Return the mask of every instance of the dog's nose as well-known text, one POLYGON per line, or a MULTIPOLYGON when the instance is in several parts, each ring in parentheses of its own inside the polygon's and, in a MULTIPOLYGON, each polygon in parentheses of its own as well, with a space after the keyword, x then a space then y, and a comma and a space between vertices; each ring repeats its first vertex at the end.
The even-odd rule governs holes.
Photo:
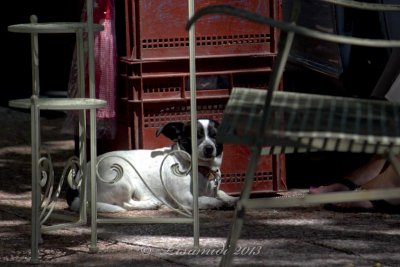
POLYGON ((211 145, 206 145, 204 148, 204 152, 205 156, 210 156, 210 157, 212 156, 214 151, 214 147, 211 145))

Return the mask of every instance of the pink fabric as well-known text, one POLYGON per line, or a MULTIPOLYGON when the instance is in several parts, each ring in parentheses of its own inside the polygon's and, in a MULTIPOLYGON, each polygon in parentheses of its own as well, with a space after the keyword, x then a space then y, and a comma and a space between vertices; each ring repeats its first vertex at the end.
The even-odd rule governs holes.
POLYGON ((113 10, 111 7, 111 0, 101 1, 103 5, 96 8, 104 11, 104 18, 95 23, 101 23, 104 27, 104 31, 96 34, 95 41, 95 59, 96 63, 95 67, 96 79, 96 94, 97 98, 106 100, 108 104, 106 108, 100 109, 97 112, 98 119, 110 119, 115 118, 116 82, 116 71, 117 59, 114 36, 114 19, 113 10))
MULTIPOLYGON (((117 57, 116 48, 114 20, 114 0, 96 0, 95 2, 93 15, 94 19, 94 23, 102 24, 104 27, 104 31, 95 34, 95 44, 94 42, 95 63, 96 97, 107 101, 107 108, 97 109, 97 120, 98 138, 115 138, 116 113, 115 109, 116 95, 117 57)), ((75 51, 70 74, 70 78, 68 88, 68 93, 69 97, 76 97, 78 89, 77 86, 77 76, 76 51, 75 51)), ((76 121, 76 114, 70 113, 67 118, 65 128, 70 128, 71 124, 76 121)), ((85 60, 86 76, 86 96, 88 96, 88 78, 87 74, 88 64, 86 56, 85 60)), ((84 6, 82 13, 81 20, 86 22, 86 7, 84 6)), ((84 38, 88 38, 85 34, 84 38)), ((87 53, 87 47, 85 49, 87 53)))

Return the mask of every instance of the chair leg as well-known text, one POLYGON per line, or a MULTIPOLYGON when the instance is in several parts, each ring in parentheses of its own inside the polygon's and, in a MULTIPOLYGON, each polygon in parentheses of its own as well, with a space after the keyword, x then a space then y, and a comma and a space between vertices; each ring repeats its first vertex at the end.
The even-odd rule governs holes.
MULTIPOLYGON (((38 165, 40 157, 40 110, 37 104, 39 93, 40 84, 39 83, 39 52, 38 35, 34 33, 31 36, 31 50, 32 72, 32 91, 33 93, 31 99, 31 139, 32 157, 31 155, 32 163, 32 204, 31 225, 32 223, 31 242, 31 263, 38 263, 39 253, 39 244, 41 241, 40 209, 40 200, 41 196, 40 183, 41 173, 38 165)), ((37 18, 35 16, 31 16, 31 22, 33 23, 37 22, 37 18)))
MULTIPOLYGON (((79 97, 84 98, 85 96, 85 64, 84 43, 83 32, 81 29, 76 32, 76 36, 77 66, 78 94, 79 97)), ((82 169, 83 173, 86 173, 87 167, 87 136, 86 125, 87 121, 86 114, 86 110, 79 110, 79 140, 78 144, 79 148, 79 155, 80 165, 82 169)), ((80 211, 80 222, 86 224, 87 222, 87 180, 85 174, 83 177, 83 181, 81 181, 81 187, 80 191, 82 196, 81 200, 80 211)))
POLYGON ((95 253, 98 251, 97 242, 97 204, 96 206, 97 200, 97 183, 96 166, 97 161, 96 140, 96 110, 91 109, 90 112, 90 147, 91 163, 89 167, 91 170, 90 185, 91 183, 91 239, 91 243, 89 248, 90 252, 95 253))
POLYGON ((31 154, 32 174, 32 201, 31 208, 32 206, 31 223, 31 263, 39 263, 39 244, 41 241, 40 211, 40 198, 41 194, 40 185, 40 171, 38 167, 38 164, 40 156, 40 113, 39 109, 36 104, 37 98, 36 96, 32 96, 31 101, 31 142, 32 150, 31 154))
MULTIPOLYGON (((79 111, 79 140, 78 144, 79 148, 79 162, 81 169, 83 173, 87 173, 87 158, 86 153, 87 149, 86 134, 86 115, 85 111, 79 111)), ((81 198, 80 208, 79 223, 86 224, 87 222, 87 187, 87 179, 86 175, 82 175, 80 190, 81 198)))
POLYGON ((240 200, 237 207, 235 211, 235 213, 232 226, 231 227, 231 231, 228 237, 226 244, 226 250, 224 254, 220 263, 220 267, 226 267, 231 266, 231 264, 236 246, 238 240, 240 236, 244 221, 245 212, 245 208, 242 205, 242 200, 240 200))
POLYGON ((239 200, 236 207, 232 225, 231 226, 231 230, 228 237, 225 248, 226 250, 222 258, 220 265, 221 267, 230 266, 232 261, 237 242, 240 236, 241 232, 244 222, 244 218, 246 210, 246 204, 250 197, 252 184, 254 179, 254 174, 256 170, 258 161, 261 151, 261 147, 254 147, 252 151, 244 183, 239 200))
MULTIPOLYGON (((90 157, 91 163, 89 167, 91 168, 91 178, 90 176, 91 184, 91 243, 89 248, 90 252, 94 253, 98 251, 97 242, 97 187, 96 178, 97 153, 96 130, 96 110, 91 108, 89 121, 90 125, 90 157)), ((88 26, 87 33, 88 57, 88 68, 89 90, 89 94, 90 98, 96 98, 95 89, 95 67, 94 44, 93 17, 93 0, 86 0, 87 28, 88 26)))

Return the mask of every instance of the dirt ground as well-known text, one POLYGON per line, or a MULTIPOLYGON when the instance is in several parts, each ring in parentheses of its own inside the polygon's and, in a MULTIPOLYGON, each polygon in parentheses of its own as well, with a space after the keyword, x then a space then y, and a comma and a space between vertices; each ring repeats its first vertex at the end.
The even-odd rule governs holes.
MULTIPOLYGON (((324 210, 321 206, 284 209, 265 209, 249 211, 239 245, 242 253, 235 258, 236 266, 400 266, 400 215, 361 213, 340 213, 324 210)), ((203 253, 193 253, 192 224, 111 224, 98 226, 98 253, 93 254, 89 252, 90 236, 90 227, 86 225, 64 230, 57 230, 43 234, 44 243, 40 247, 39 266, 207 266, 217 266, 222 256, 214 251, 223 251, 233 211, 201 211, 200 242, 203 253)), ((30 265, 30 196, 31 192, 30 141, 30 114, 0 107, 0 167, 0 265, 5 266, 30 265)), ((53 159, 56 169, 56 178, 60 175, 64 160, 73 155, 74 144, 71 136, 59 133, 64 121, 62 117, 51 116, 42 120, 42 142, 53 159)), ((178 216, 174 213, 165 210, 161 211, 131 212, 120 216, 137 217, 178 216)), ((68 215, 74 215, 68 210, 62 194, 54 213, 68 215)), ((289 196, 303 191, 291 191, 286 193, 289 196)))

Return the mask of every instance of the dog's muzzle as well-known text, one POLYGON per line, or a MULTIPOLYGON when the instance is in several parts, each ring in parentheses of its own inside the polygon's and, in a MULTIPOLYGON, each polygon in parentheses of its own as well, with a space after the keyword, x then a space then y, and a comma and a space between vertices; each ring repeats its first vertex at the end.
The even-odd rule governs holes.
POLYGON ((205 147, 203 149, 203 154, 205 158, 211 158, 215 157, 214 148, 214 146, 210 145, 205 145, 205 147))

